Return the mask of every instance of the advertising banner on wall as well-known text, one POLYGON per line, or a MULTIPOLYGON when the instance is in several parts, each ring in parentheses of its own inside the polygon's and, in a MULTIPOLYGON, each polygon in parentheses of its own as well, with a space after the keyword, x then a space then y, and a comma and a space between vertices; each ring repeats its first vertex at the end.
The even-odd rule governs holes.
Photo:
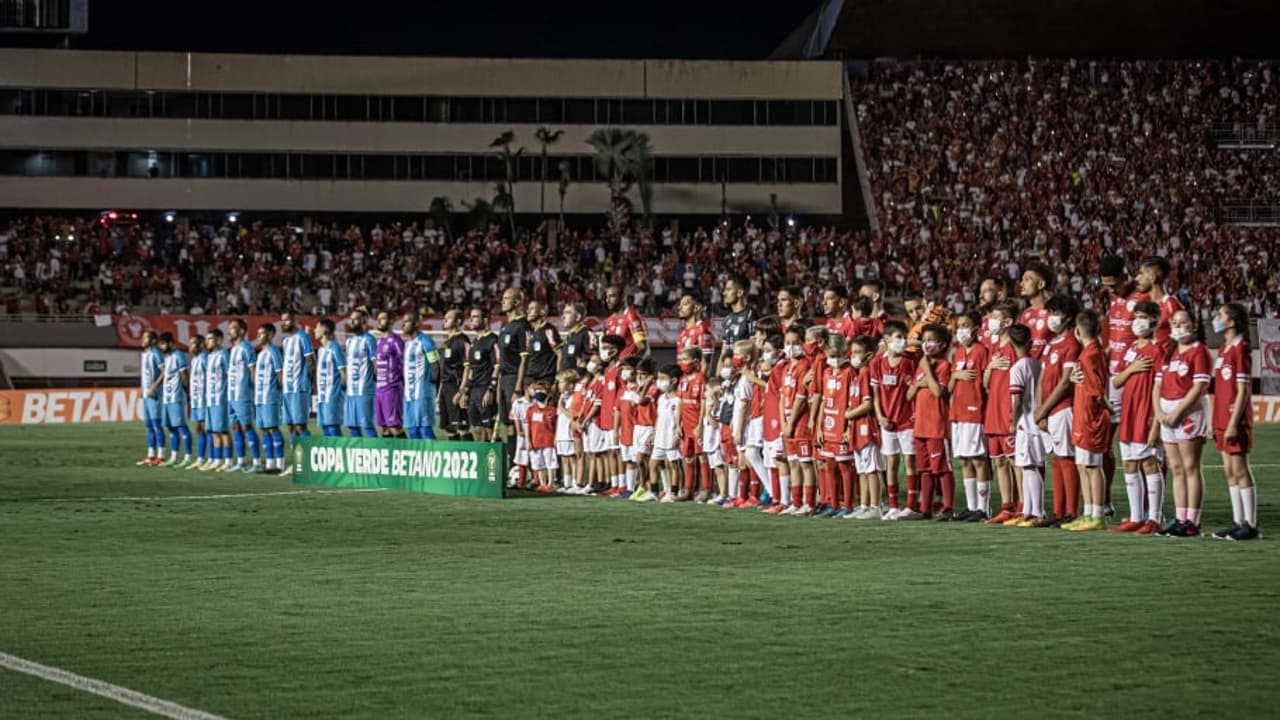
POLYGON ((142 421, 141 390, 137 387, 130 388, 40 389, 0 391, 0 425, 66 424, 72 423, 123 422, 142 421))
POLYGON ((499 443, 463 442, 313 436, 298 439, 292 451, 293 481, 298 484, 364 489, 377 488, 456 496, 502 498, 505 479, 503 446, 499 443))
POLYGON ((1262 395, 1275 395, 1280 394, 1280 319, 1272 318, 1264 318, 1257 321, 1259 341, 1261 390, 1262 395))

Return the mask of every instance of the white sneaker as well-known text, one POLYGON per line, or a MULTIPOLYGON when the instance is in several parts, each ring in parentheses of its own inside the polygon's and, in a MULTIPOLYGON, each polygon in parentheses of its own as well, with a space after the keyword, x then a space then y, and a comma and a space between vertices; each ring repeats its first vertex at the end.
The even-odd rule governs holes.
POLYGON ((861 515, 865 512, 865 506, 859 506, 847 514, 842 517, 842 519, 849 520, 860 519, 861 515))
POLYGON ((794 511, 793 515, 798 516, 808 516, 812 514, 814 509, 808 505, 803 505, 794 511))
POLYGON ((918 520, 923 517, 921 514, 913 509, 907 508, 908 509, 901 510, 894 519, 897 520, 918 520))
MULTIPOLYGON (((656 494, 651 492, 647 494, 640 500, 638 502, 646 503, 659 502, 656 494)), ((668 502, 664 499, 660 502, 668 502)))
POLYGON ((900 514, 900 510, 895 508, 891 508, 886 511, 881 515, 881 519, 886 521, 898 519, 898 515, 900 514))
POLYGON ((792 505, 788 505, 785 509, 778 513, 778 514, 783 516, 796 514, 798 508, 792 505))
POLYGON ((676 502, 676 497, 674 494, 667 492, 669 493, 664 494, 659 502, 664 503, 672 503, 676 502))

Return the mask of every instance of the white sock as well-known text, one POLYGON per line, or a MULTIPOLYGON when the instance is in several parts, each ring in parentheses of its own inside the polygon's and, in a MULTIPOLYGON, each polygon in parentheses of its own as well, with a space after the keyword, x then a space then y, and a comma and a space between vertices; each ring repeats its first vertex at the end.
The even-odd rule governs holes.
POLYGON ((1240 492, 1243 508, 1245 523, 1251 527, 1257 529, 1256 500, 1256 486, 1240 487, 1240 492))
POLYGON ((625 470, 624 474, 625 476, 625 486, 628 491, 634 491, 636 487, 636 479, 637 473, 636 469, 633 467, 625 470))
POLYGON ((1126 472, 1124 473, 1127 496, 1130 507, 1129 520, 1133 522, 1141 522, 1142 518, 1143 483, 1140 474, 1136 472, 1131 473, 1126 472))
POLYGON ((1043 500, 1044 486, 1043 477, 1036 467, 1023 468, 1024 504, 1025 514, 1032 517, 1044 517, 1043 500))
POLYGON ((1233 485, 1229 487, 1229 492, 1232 509, 1233 522, 1236 524, 1241 524, 1245 522, 1244 516, 1242 494, 1242 489, 1238 486, 1233 485))
POLYGON ((1094 517, 1096 512, 1097 506, 1090 504, 1085 503, 1083 507, 1083 517, 1094 517))
POLYGON ((1148 518, 1158 523, 1163 523, 1163 513, 1164 481, 1162 473, 1145 474, 1147 498, 1146 510, 1148 518))
POLYGON ((665 467, 660 469, 661 479, 661 483, 664 494, 671 494, 671 478, 665 467))
POLYGON ((192 456, 188 453, 184 455, 184 462, 186 463, 190 463, 192 459, 192 456))
POLYGON ((573 477, 566 473, 562 479, 562 486, 566 488, 573 488, 576 484, 573 477))
POLYGON ((991 504, 990 503, 990 495, 991 481, 979 481, 977 484, 977 509, 981 511, 985 514, 990 515, 991 504))
POLYGON ((978 509, 978 486, 976 478, 964 477, 963 481, 966 503, 966 509, 971 512, 978 509))
POLYGON ((779 478, 781 498, 774 500, 784 505, 790 505, 791 501, 790 492, 790 475, 780 475, 779 478))
POLYGON ((728 471, 728 483, 729 497, 734 498, 739 497, 739 493, 740 471, 736 468, 730 468, 728 471))

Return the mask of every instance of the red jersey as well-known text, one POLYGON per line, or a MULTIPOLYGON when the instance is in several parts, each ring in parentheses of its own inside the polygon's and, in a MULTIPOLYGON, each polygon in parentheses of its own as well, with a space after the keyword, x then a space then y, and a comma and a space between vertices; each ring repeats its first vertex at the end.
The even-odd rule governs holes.
POLYGON ((681 329, 678 335, 676 345, 676 358, 682 358, 685 350, 692 347, 698 348, 704 358, 709 357, 715 349, 716 342, 710 321, 704 318, 691 325, 687 325, 681 329))
POLYGON ((608 431, 614 429, 613 420, 613 411, 616 405, 617 399, 623 388, 623 384, 619 377, 619 366, 615 364, 604 370, 600 377, 601 383, 596 392, 601 409, 597 419, 597 424, 600 429, 608 431))
MULTIPOLYGON (((852 437, 852 449, 860 450, 876 442, 879 438, 878 423, 874 412, 869 412, 861 417, 853 420, 850 429, 852 437)), ((863 367, 855 379, 855 387, 851 393, 849 408, 853 410, 872 398, 872 393, 869 367, 863 367)))
POLYGON ((1032 346, 1029 352, 1029 356, 1036 359, 1040 358, 1046 346, 1054 334, 1048 327, 1049 311, 1043 305, 1038 308, 1030 306, 1023 310, 1019 319, 1019 323, 1025 325, 1031 330, 1032 346))
POLYGON ((700 423, 702 405, 706 382, 705 376, 700 372, 694 372, 686 375, 682 375, 676 389, 676 394, 680 401, 680 428, 683 437, 699 437, 698 430, 700 423))
POLYGON ((615 406, 618 414, 619 443, 623 445, 631 445, 634 441, 635 413, 636 407, 627 397, 628 393, 634 386, 630 383, 625 383, 617 394, 615 406))
POLYGON ((535 403, 526 410, 525 418, 528 429, 530 447, 535 450, 555 448, 555 439, 557 419, 557 413, 554 407, 535 403))
POLYGON ((1241 416, 1240 425, 1242 429, 1252 426, 1251 388, 1251 355, 1240 336, 1233 341, 1220 347, 1218 357, 1215 362, 1215 377, 1213 399, 1212 429, 1216 431, 1225 431, 1228 427, 1232 412, 1232 408, 1240 393, 1244 394, 1244 410, 1241 416))
POLYGON ((1212 364, 1209 351, 1202 343, 1197 342, 1184 348, 1180 346, 1176 348, 1157 373, 1156 380, 1161 383, 1161 398, 1169 400, 1181 400, 1191 391, 1195 383, 1208 383, 1212 375, 1212 364))
POLYGON ((822 437, 824 444, 835 446, 848 442, 849 422, 846 418, 846 412, 861 403, 861 399, 857 395, 857 377, 852 367, 846 364, 827 373, 823 381, 821 414, 822 430, 822 437))
POLYGON ((1108 398, 1107 381, 1107 361, 1100 343, 1094 340, 1083 347, 1078 358, 1077 365, 1084 375, 1084 381, 1074 386, 1071 442, 1077 447, 1093 453, 1101 453, 1107 451, 1110 429, 1110 409, 1098 400, 1108 398))
POLYGON ((839 317, 828 318, 824 324, 829 333, 840 334, 847 338, 851 338, 856 337, 855 333, 856 331, 855 322, 850 315, 847 313, 839 317))
POLYGON ((649 400, 642 404, 638 403, 634 405, 634 425, 642 427, 652 427, 656 424, 657 406, 657 399, 661 394, 657 389, 654 383, 650 382, 640 394, 649 400))
POLYGON ((863 318, 853 319, 853 327, 854 337, 865 335, 874 339, 878 342, 881 338, 883 333, 884 316, 870 318, 863 318))
MULTIPOLYGON (((1043 405, 1064 377, 1069 375, 1075 366, 1082 347, 1072 332, 1059 337, 1052 339, 1046 346, 1040 359, 1042 366, 1040 381, 1041 396, 1038 401, 1043 405)), ((1068 393, 1052 408, 1048 409, 1044 415, 1049 416, 1072 407, 1073 400, 1072 393, 1068 393)))
POLYGON ((950 420, 954 422, 983 423, 986 404, 986 392, 982 382, 983 374, 987 366, 989 351, 981 342, 976 342, 968 347, 956 344, 953 355, 954 371, 971 370, 975 373, 975 379, 968 381, 957 380, 952 390, 949 404, 950 420))
MULTIPOLYGON (((947 397, 934 395, 926 383, 917 390, 914 400, 914 434, 915 438, 944 439, 950 437, 948 418, 949 414, 947 397)), ((944 391, 950 381, 951 371, 950 363, 944 359, 933 359, 932 366, 935 379, 944 391)), ((925 369, 919 366, 912 382, 913 386, 925 379, 925 369)))
POLYGON ((1121 390, 1120 420, 1118 430, 1118 438, 1121 442, 1134 443, 1146 443, 1154 418, 1154 411, 1152 405, 1152 391, 1157 370, 1163 361, 1163 349, 1157 344, 1150 342, 1140 345, 1136 343, 1131 344, 1119 364, 1120 372, 1141 358, 1148 358, 1152 364, 1149 370, 1131 375, 1127 378, 1121 390))
POLYGON ((1156 341, 1168 350, 1174 348, 1174 344, 1171 339, 1171 319, 1177 312, 1184 309, 1176 297, 1171 294, 1166 294, 1159 303, 1161 312, 1159 320, 1156 324, 1154 335, 1156 341))
POLYGON ((591 390, 592 383, 584 378, 576 384, 571 398, 569 407, 572 419, 578 421, 584 419, 592 407, 593 401, 591 390))
POLYGON ((787 371, 785 363, 777 363, 772 367, 765 390, 762 394, 764 399, 763 418, 763 440, 768 441, 776 441, 781 435, 781 423, 780 400, 783 381, 787 371))
POLYGON ((911 381, 915 377, 916 361, 909 356, 899 356, 897 365, 891 365, 887 355, 876 355, 872 360, 869 367, 871 390, 879 395, 881 411, 886 419, 893 424, 894 430, 903 430, 912 428, 913 407, 906 397, 911 381))
POLYGON ((995 349, 999 343, 999 338, 991 335, 989 328, 989 314, 983 314, 981 327, 978 330, 977 334, 978 340, 989 352, 995 349))
POLYGON ((752 394, 750 399, 749 414, 749 418, 754 419, 763 417, 765 404, 765 389, 752 381, 752 394))
POLYGON ((1135 290, 1125 297, 1113 299, 1108 310, 1107 325, 1108 334, 1107 343, 1110 370, 1114 375, 1123 368, 1124 359, 1130 347, 1137 340, 1132 330, 1135 305, 1150 298, 1147 294, 1135 290))
POLYGON ((812 433, 808 416, 808 388, 804 386, 803 381, 811 366, 807 358, 801 357, 791 362, 784 364, 785 372, 780 390, 781 416, 784 421, 792 420, 793 424, 791 438, 811 439, 812 433), (792 407, 797 407, 793 417, 792 407), (797 399, 801 401, 796 405, 797 399))
MULTIPOLYGON (((607 384, 602 374, 592 379, 585 397, 587 406, 584 410, 584 416, 590 412, 592 408, 599 409, 592 421, 598 428, 605 429, 605 427, 602 423, 603 411, 603 397, 606 392, 607 384)), ((609 420, 609 427, 612 427, 612 417, 610 413, 609 420)), ((612 408, 612 401, 609 407, 612 408)))
POLYGON ((998 357, 1007 358, 1009 365, 1006 369, 991 369, 987 391, 988 400, 984 417, 984 433, 989 436, 1008 436, 1012 421, 1012 401, 1010 389, 1009 372, 1017 358, 1012 344, 996 345, 991 351, 988 361, 988 366, 998 357))
POLYGON ((625 341, 625 346, 619 354, 618 359, 624 359, 637 353, 637 343, 646 341, 647 337, 644 319, 634 307, 629 305, 622 310, 609 316, 605 323, 605 334, 622 336, 625 341))

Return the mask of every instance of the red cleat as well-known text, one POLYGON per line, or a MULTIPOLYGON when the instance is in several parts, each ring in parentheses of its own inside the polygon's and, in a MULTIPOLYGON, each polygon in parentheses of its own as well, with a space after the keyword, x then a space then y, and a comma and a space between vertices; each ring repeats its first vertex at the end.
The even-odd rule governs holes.
POLYGON ((1011 511, 1007 510, 1003 510, 995 516, 985 521, 984 524, 989 525, 1002 525, 1014 517, 1016 515, 1011 511))
POLYGON ((762 511, 764 514, 777 515, 787 509, 787 507, 781 504, 777 504, 763 510, 762 511))
POLYGON ((759 500, 755 498, 749 498, 739 507, 748 508, 755 508, 760 507, 761 504, 759 500))
POLYGON ((1162 529, 1161 524, 1153 520, 1148 519, 1135 530, 1135 535, 1149 535, 1154 534, 1162 529))
POLYGON ((1146 523, 1129 520, 1125 520, 1125 521, 1115 526, 1109 528, 1108 531, 1112 533, 1121 533, 1134 532, 1143 527, 1146 523))
POLYGON ((722 506, 728 508, 735 509, 743 507, 744 501, 740 498, 736 498, 722 506))

